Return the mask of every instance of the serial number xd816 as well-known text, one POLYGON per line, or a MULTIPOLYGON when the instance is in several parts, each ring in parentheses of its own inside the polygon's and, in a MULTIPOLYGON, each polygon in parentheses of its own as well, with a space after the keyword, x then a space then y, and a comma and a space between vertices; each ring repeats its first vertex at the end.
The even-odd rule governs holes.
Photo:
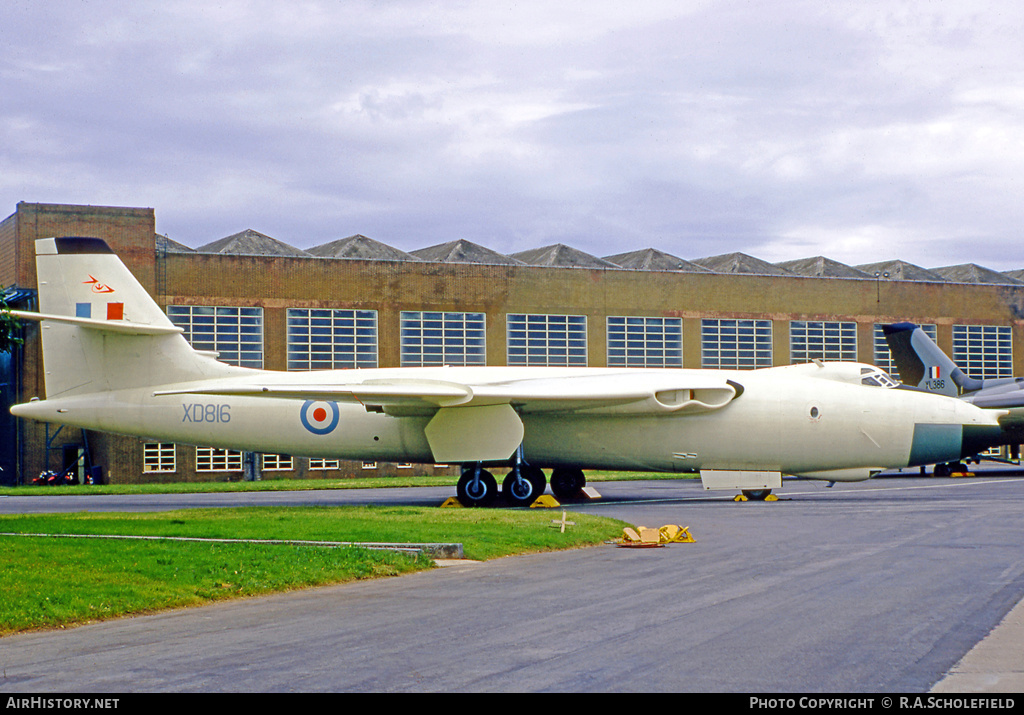
POLYGON ((226 423, 230 422, 231 417, 229 404, 210 404, 193 403, 189 404, 182 404, 183 411, 182 422, 201 423, 226 423))

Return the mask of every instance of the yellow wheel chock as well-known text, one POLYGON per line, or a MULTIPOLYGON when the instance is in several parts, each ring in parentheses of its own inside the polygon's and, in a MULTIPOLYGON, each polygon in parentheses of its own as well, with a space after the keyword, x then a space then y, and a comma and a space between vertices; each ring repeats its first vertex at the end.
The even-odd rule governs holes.
POLYGON ((688 530, 688 527, 681 527, 677 525, 664 525, 659 530, 660 539, 666 543, 694 543, 695 540, 688 530))
POLYGON ((617 543, 622 546, 643 548, 660 547, 670 543, 694 543, 695 539, 689 532, 687 527, 681 527, 677 525, 666 525, 657 529, 642 526, 638 526, 634 529, 630 527, 623 528, 623 538, 617 543))
MULTIPOLYGON (((749 498, 742 494, 738 494, 733 500, 735 502, 744 502, 749 501, 749 498)), ((762 501, 771 502, 778 501, 778 497, 774 494, 768 494, 762 501)))

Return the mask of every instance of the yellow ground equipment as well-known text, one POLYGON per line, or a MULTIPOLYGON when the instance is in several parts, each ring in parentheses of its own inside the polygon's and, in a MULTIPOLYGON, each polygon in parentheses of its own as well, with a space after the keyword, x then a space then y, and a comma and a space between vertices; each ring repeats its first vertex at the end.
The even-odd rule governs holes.
POLYGON ((689 533, 688 528, 675 525, 666 525, 656 529, 643 526, 638 526, 634 529, 630 527, 623 528, 623 538, 618 542, 620 546, 634 547, 659 547, 671 543, 694 543, 696 539, 689 533))

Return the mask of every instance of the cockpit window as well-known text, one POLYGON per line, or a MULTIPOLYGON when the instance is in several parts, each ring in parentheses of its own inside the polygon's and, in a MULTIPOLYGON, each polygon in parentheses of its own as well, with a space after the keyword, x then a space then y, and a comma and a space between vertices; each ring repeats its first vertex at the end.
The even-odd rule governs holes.
POLYGON ((862 384, 870 386, 875 386, 889 388, 893 388, 898 387, 898 383, 884 371, 878 368, 870 368, 866 367, 861 369, 862 379, 862 384))

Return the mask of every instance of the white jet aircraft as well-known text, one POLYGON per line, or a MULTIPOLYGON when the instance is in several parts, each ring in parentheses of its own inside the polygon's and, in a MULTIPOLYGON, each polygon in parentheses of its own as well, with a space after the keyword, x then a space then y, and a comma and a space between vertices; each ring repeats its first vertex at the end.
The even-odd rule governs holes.
POLYGON ((552 492, 562 499, 579 492, 585 484, 583 469, 700 472, 705 488, 745 489, 762 498, 781 485, 782 474, 832 481, 861 481, 880 470, 955 460, 983 449, 1000 438, 999 414, 956 399, 900 389, 881 369, 857 363, 812 363, 747 371, 660 369, 493 367, 392 368, 289 372, 231 367, 192 347, 103 240, 92 238, 64 237, 36 240, 40 313, 11 312, 20 318, 41 322, 46 398, 14 406, 11 411, 21 417, 164 441, 297 456, 463 465, 456 493, 465 505, 489 505, 497 495, 497 481, 484 467, 511 467, 502 487, 504 499, 517 506, 531 503, 545 488, 544 468, 551 469, 552 492))

